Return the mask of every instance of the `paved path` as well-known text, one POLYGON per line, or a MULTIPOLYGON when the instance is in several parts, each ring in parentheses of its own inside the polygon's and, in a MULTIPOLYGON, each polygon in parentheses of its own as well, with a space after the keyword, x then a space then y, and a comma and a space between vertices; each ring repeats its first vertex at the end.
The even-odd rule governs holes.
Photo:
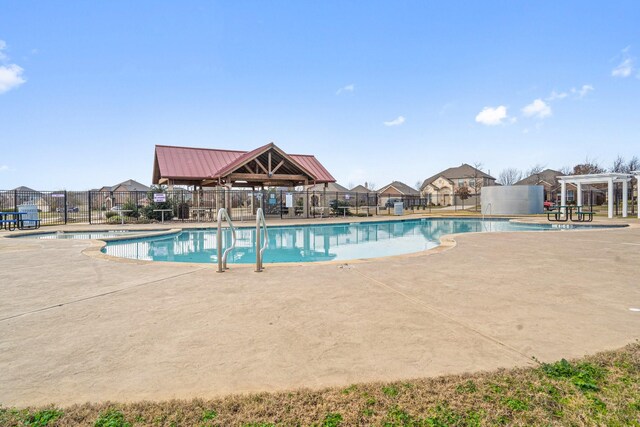
POLYGON ((68 404, 90 401, 210 397, 227 393, 330 386, 377 380, 392 380, 533 364, 530 357, 551 360, 620 347, 640 337, 640 313, 628 309, 640 306, 640 227, 626 229, 570 232, 469 234, 456 236, 457 246, 447 251, 389 258, 383 261, 278 267, 269 266, 260 275, 247 268, 235 268, 218 275, 213 267, 156 263, 138 264, 94 258, 82 252, 91 242, 73 240, 0 239, 0 401, 1 405, 68 404))

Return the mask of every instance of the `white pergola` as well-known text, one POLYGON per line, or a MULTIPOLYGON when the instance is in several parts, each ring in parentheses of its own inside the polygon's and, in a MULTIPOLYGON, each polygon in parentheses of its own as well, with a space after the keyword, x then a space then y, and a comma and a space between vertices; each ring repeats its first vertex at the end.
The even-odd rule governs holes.
MULTIPOLYGON (((576 175, 561 176, 557 177, 561 184, 561 205, 566 207, 566 184, 574 184, 577 188, 577 205, 582 205, 582 184, 602 184, 606 183, 608 186, 607 201, 608 199, 608 218, 613 218, 614 186, 615 183, 622 183, 622 188, 624 196, 622 202, 622 217, 628 217, 628 202, 627 198, 629 182, 635 177, 639 185, 635 188, 640 188, 640 171, 635 171, 629 174, 627 173, 604 173, 598 174, 576 175)), ((640 197, 638 197, 638 218, 640 218, 640 197)))

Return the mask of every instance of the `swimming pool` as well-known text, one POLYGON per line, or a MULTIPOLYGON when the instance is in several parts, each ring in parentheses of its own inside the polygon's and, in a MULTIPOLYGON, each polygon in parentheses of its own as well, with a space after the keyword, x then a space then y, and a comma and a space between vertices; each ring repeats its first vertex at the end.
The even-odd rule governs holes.
MULTIPOLYGON (((264 255, 264 263, 287 263, 296 262, 337 261, 381 257, 419 252, 438 246, 440 237, 447 234, 474 232, 545 231, 558 229, 549 224, 527 224, 511 222, 506 219, 471 219, 432 218, 413 220, 376 222, 268 227, 269 246, 264 255)), ((171 235, 139 238, 109 242, 103 249, 103 253, 118 257, 141 260, 204 263, 217 262, 216 229, 188 229, 171 235)), ((228 255, 228 264, 255 263, 255 228, 236 228, 237 239, 236 246, 228 255)), ((231 244, 231 232, 227 229, 223 235, 223 249, 231 244)))

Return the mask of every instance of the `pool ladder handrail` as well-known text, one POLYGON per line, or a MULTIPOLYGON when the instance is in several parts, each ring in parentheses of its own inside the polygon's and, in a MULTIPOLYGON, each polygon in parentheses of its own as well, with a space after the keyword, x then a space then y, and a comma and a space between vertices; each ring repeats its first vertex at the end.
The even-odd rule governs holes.
POLYGON ((258 208, 256 212, 256 268, 255 272, 261 272, 263 269, 263 254, 265 250, 268 246, 268 234, 266 222, 262 208, 258 208), (264 243, 261 248, 261 231, 265 232, 264 233, 264 243))
POLYGON ((218 270, 216 271, 220 273, 228 269, 227 264, 227 257, 229 252, 235 248, 236 242, 236 231, 230 218, 225 208, 221 208, 218 212, 217 219, 217 232, 216 236, 217 254, 218 270), (222 226, 223 218, 228 223, 232 233, 232 241, 231 246, 222 253, 222 226))
MULTIPOLYGON (((489 211, 489 215, 492 215, 492 203, 490 202, 488 203, 487 203, 486 207, 489 211)), ((483 229, 485 225, 485 215, 487 210, 486 208, 482 214, 482 219, 483 229)), ((491 225, 490 224, 489 230, 491 229, 491 225)))

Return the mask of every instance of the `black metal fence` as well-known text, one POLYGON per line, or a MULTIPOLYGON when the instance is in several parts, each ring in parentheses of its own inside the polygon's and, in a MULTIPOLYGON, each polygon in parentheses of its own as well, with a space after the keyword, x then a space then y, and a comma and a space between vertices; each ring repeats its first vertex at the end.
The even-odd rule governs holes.
MULTIPOLYGON (((132 192, 90 191, 44 191, 0 190, 0 211, 17 211, 21 205, 33 205, 37 207, 42 225, 56 225, 77 223, 100 224, 139 223, 159 221, 215 222, 219 208, 226 208, 233 221, 240 221, 254 219, 257 208, 262 207, 266 217, 291 218, 312 218, 332 216, 363 216, 393 214, 395 203, 401 202, 406 211, 430 210, 436 203, 430 198, 392 194, 316 191, 290 191, 282 189, 266 189, 262 191, 216 189, 192 190, 178 189, 167 191, 132 192)), ((460 201, 455 197, 450 201, 460 207, 460 201)))

